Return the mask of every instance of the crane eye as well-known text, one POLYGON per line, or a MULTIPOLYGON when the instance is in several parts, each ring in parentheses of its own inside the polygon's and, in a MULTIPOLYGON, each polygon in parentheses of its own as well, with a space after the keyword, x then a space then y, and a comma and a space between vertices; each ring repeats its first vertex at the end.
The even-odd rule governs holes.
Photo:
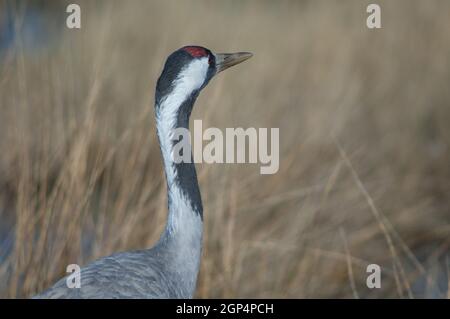
POLYGON ((210 53, 208 61, 209 65, 212 65, 214 61, 212 60, 214 60, 212 55, 210 53))

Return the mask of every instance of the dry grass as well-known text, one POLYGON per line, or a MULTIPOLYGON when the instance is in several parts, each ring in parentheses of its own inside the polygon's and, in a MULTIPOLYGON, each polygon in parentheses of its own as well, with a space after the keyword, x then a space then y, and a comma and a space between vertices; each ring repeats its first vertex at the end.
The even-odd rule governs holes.
MULTIPOLYGON (((255 54, 252 60, 215 78, 196 102, 193 118, 204 120, 204 127, 280 127, 280 170, 276 175, 262 176, 257 165, 198 165, 205 215, 205 243, 197 297, 365 297, 448 297, 444 288, 438 295, 435 281, 447 285, 449 268, 450 208, 450 44, 448 40, 450 3, 442 1, 378 1, 382 6, 383 30, 371 31, 365 27, 367 1, 229 1, 80 1, 83 11, 81 31, 60 30, 62 37, 48 49, 37 53, 25 50, 5 53, 0 64, 0 263, 0 297, 28 297, 45 288, 64 274, 67 263, 83 264, 116 251, 148 247, 157 240, 165 221, 166 208, 165 187, 154 127, 153 110, 154 85, 167 54, 185 44, 199 44, 217 51, 249 50, 255 54), (382 268, 382 288, 371 290, 365 286, 367 264, 378 263, 382 268)), ((54 12, 64 11, 64 2, 52 3, 54 12)))

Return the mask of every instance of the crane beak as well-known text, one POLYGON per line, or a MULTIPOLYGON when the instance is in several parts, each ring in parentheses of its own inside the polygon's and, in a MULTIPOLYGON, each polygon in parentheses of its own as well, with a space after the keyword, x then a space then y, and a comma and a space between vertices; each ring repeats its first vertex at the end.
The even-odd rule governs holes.
POLYGON ((232 66, 236 65, 252 57, 253 55, 252 53, 246 52, 239 52, 237 53, 223 53, 215 54, 216 62, 216 67, 217 73, 227 69, 232 66))

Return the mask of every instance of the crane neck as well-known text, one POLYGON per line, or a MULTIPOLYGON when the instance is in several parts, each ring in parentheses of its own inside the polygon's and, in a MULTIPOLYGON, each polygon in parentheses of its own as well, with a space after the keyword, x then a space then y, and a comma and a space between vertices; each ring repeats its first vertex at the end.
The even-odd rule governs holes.
MULTIPOLYGON (((181 102, 173 101, 169 98, 164 99, 161 106, 157 108, 156 120, 157 124, 157 132, 160 144, 163 160, 165 174, 167 183, 168 197, 169 215, 171 214, 170 209, 180 201, 185 203, 193 215, 200 217, 203 221, 203 210, 201 196, 195 166, 192 155, 190 156, 191 160, 188 162, 175 163, 173 159, 174 146, 179 140, 175 139, 174 131, 179 128, 183 128, 189 130, 189 120, 192 108, 199 93, 194 93, 181 102), (170 104, 177 103, 178 108, 170 104)), ((191 141, 186 141, 189 145, 191 141)))
POLYGON ((158 245, 164 245, 166 250, 170 251, 173 262, 180 269, 187 272, 195 283, 199 268, 202 244, 203 226, 203 211, 201 197, 194 163, 175 163, 172 158, 175 142, 172 137, 173 130, 182 127, 188 129, 190 114, 198 92, 183 99, 176 98, 176 95, 172 94, 162 99, 157 99, 156 112, 157 132, 160 144, 167 184, 168 202, 168 217, 166 226, 158 245))

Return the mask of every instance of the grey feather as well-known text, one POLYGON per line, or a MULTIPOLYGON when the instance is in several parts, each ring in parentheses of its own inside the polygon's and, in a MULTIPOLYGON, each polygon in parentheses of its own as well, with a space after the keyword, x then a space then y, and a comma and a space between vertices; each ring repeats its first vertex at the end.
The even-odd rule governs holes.
POLYGON ((47 298, 58 299, 73 298, 78 299, 97 298, 114 299, 119 298, 123 299, 130 298, 192 298, 192 283, 187 282, 183 272, 171 266, 170 255, 159 245, 152 249, 119 253, 100 259, 83 268, 80 275, 81 281, 80 288, 68 288, 67 277, 62 278, 53 287, 34 297, 38 299, 47 298))

